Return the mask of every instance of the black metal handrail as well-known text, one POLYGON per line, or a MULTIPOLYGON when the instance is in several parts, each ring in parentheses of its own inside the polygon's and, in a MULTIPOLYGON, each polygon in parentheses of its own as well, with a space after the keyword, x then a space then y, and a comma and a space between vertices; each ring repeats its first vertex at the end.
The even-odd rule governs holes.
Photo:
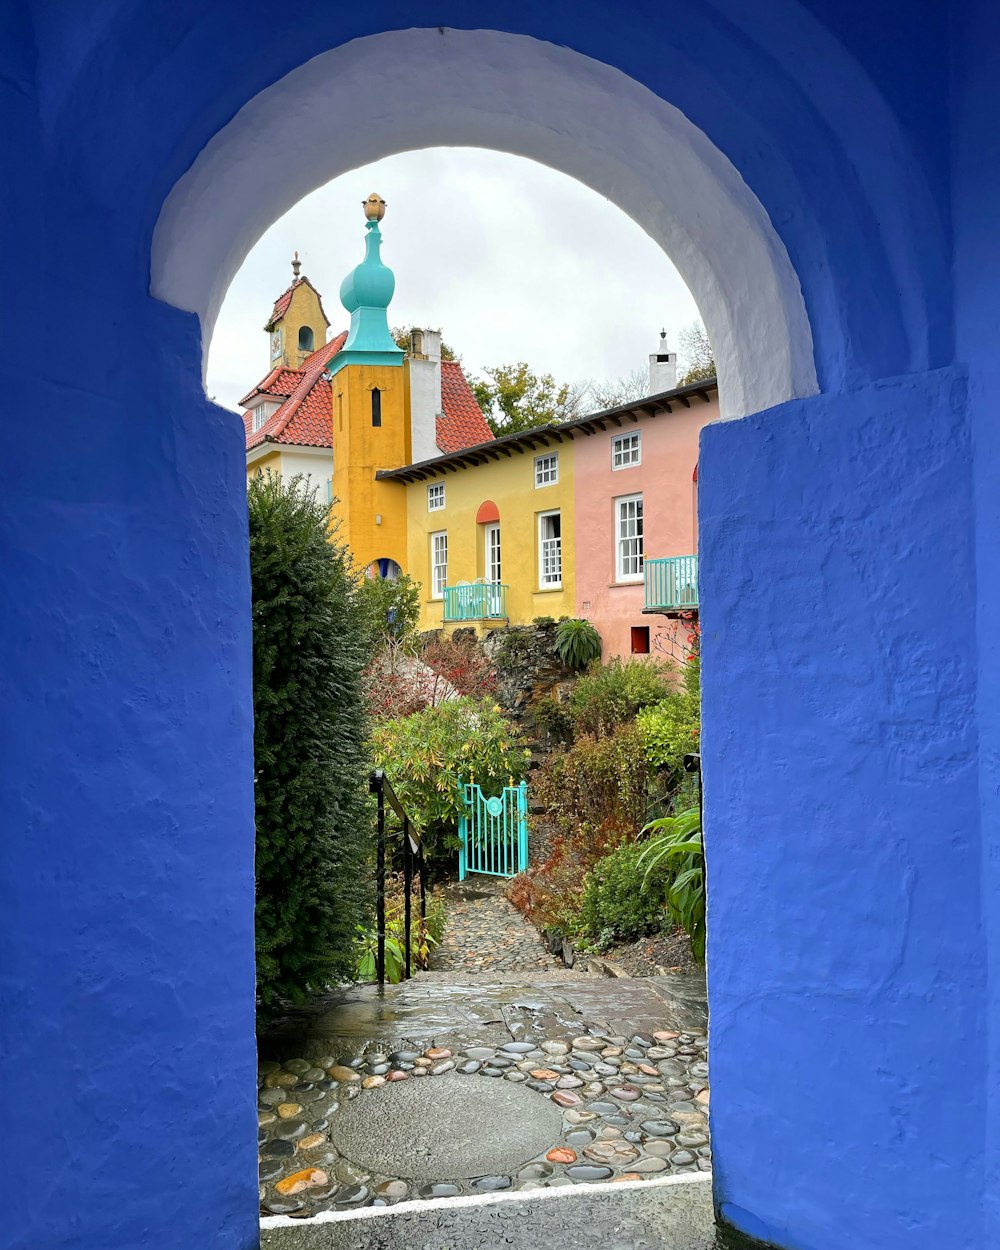
POLYGON ((409 979, 411 975, 412 901, 413 873, 415 864, 418 876, 421 928, 426 918, 426 869, 422 840, 382 769, 375 769, 370 776, 369 789, 376 797, 377 806, 376 879, 376 970, 379 989, 384 989, 385 973, 386 912, 385 905, 386 857, 388 842, 386 828, 386 805, 390 808, 402 824, 402 847, 404 898, 404 978, 409 979))

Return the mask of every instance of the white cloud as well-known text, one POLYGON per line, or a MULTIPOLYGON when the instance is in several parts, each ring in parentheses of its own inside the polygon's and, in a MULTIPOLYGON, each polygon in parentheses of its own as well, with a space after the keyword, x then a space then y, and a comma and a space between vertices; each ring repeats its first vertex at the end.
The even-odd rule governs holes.
POLYGON ((693 299, 668 258, 640 228, 613 204, 567 176, 520 157, 482 149, 442 148, 403 153, 352 171, 314 191, 270 227, 249 254, 228 291, 215 330, 208 362, 208 394, 231 408, 269 368, 267 338, 262 329, 275 298, 291 281, 290 258, 297 248, 306 274, 324 297, 324 307, 335 331, 346 327, 348 319, 337 298, 341 280, 363 256, 363 199, 374 189, 387 200, 382 257, 396 275, 396 293, 390 309, 390 324, 439 326, 471 374, 486 366, 520 359, 562 381, 617 378, 643 366, 663 326, 676 348, 678 330, 698 317, 693 299))

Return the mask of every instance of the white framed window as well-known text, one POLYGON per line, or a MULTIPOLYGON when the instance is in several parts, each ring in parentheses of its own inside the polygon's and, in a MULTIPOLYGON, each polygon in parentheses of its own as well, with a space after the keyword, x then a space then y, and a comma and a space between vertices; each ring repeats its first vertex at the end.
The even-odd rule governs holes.
POLYGON ((561 514, 558 510, 538 514, 538 554, 539 584, 541 588, 562 587, 561 536, 561 514))
POLYGON ((499 523, 491 523, 484 527, 485 559, 486 579, 492 583, 502 583, 502 575, 501 544, 499 523))
POLYGON ((617 435, 612 440, 612 468, 616 470, 639 465, 641 461, 641 435, 638 430, 633 432, 617 435))
POLYGON ((534 461, 535 475, 535 484, 536 488, 558 483, 558 453, 550 453, 536 457, 534 461))
POLYGON ((443 483, 433 483, 427 486, 427 511, 443 510, 445 506, 445 484, 443 483))
POLYGON ((268 417, 267 404, 261 403, 252 408, 252 428, 254 432, 259 431, 267 421, 268 417))
POLYGON ((447 584, 448 572, 448 539, 446 530, 430 534, 431 554, 432 598, 438 599, 443 598, 444 590, 447 584))
POLYGON ((618 581, 642 580, 643 575, 644 549, 643 514, 643 495, 634 495, 615 499, 616 519, 616 577, 618 581))

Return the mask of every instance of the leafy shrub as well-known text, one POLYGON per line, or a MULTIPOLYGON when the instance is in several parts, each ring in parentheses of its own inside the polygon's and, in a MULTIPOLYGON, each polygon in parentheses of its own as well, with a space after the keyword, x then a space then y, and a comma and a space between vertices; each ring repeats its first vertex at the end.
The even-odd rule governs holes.
POLYGON ((406 645, 387 640, 371 657, 363 677, 365 703, 370 717, 376 723, 410 715, 428 706, 433 700, 426 680, 415 680, 413 651, 406 645))
POLYGON ((557 626, 555 648, 557 653, 567 666, 576 670, 581 670, 600 658, 602 647, 601 637, 596 628, 588 621, 581 619, 566 619, 557 626))
POLYGON ((672 816, 651 821, 645 830, 651 837, 639 860, 647 876, 656 880, 666 870, 674 875, 666 895, 670 917, 689 934, 693 956, 700 964, 705 962, 706 920, 705 867, 703 836, 698 808, 693 808, 672 816))
POLYGON ((555 624, 555 618, 543 615, 541 616, 536 616, 532 622, 535 626, 550 626, 555 624))
MULTIPOLYGON (((429 896, 427 903, 427 915, 421 924, 415 904, 411 922, 411 974, 427 967, 431 950, 441 942, 445 926, 446 914, 444 901, 439 896, 429 896)), ((387 921, 385 947, 385 978, 387 983, 396 984, 405 978, 405 922, 399 916, 387 921)), ((366 984, 377 980, 377 929, 359 927, 359 945, 355 979, 366 984)), ((402 901, 398 899, 398 907, 402 908, 402 901)))
POLYGON ((375 653, 391 642, 411 644, 419 617, 421 585, 405 573, 396 578, 364 577, 360 583, 360 600, 364 612, 370 653, 375 653))
POLYGON ((600 826, 587 823, 577 828, 572 836, 564 834, 555 835, 548 842, 545 858, 514 878, 507 892, 508 899, 538 927, 566 935, 576 934, 579 927, 579 914, 587 872, 620 843, 623 833, 612 825, 600 826))
POLYGON ((474 634, 461 632, 447 638, 436 637, 427 642, 421 654, 422 661, 446 683, 461 695, 483 698, 492 695, 496 687, 496 674, 474 634))
POLYGON ((256 932, 258 996, 265 1012, 286 1000, 299 1001, 354 971, 356 927, 371 911, 367 869, 373 838, 366 794, 368 733, 360 683, 365 656, 365 620, 348 552, 331 538, 327 510, 297 477, 289 482, 267 474, 252 477, 248 489, 252 605, 256 847, 256 932))
POLYGON ((527 752, 517 741, 512 727, 492 702, 462 697, 448 700, 409 716, 382 723, 373 730, 373 751, 376 764, 384 769, 409 815, 421 831, 428 856, 440 856, 458 848, 457 828, 462 809, 459 783, 476 781, 487 795, 498 793, 505 784, 522 779, 527 767, 527 752))
POLYGON ((535 774, 532 801, 543 809, 543 815, 531 818, 545 845, 544 857, 515 879, 509 892, 510 899, 538 926, 569 933, 576 932, 587 873, 608 853, 634 837, 646 819, 649 794, 649 772, 635 726, 626 724, 602 739, 584 735, 569 749, 551 757, 535 774))
POLYGON ((699 750, 700 728, 700 666, 697 653, 693 653, 684 667, 682 684, 657 703, 640 711, 637 720, 641 732, 644 750, 652 766, 657 769, 669 771, 679 781, 684 755, 699 750))
POLYGON ((642 861, 644 846, 629 841, 598 861, 585 880, 579 919, 580 931, 587 936, 630 940, 659 929, 664 921, 671 878, 668 864, 663 861, 647 872, 647 864, 642 861))
POLYGON ((605 738, 582 735, 568 750, 552 755, 534 775, 533 802, 544 809, 544 822, 554 834, 573 835, 585 825, 612 828, 624 837, 634 837, 646 820, 650 775, 638 730, 632 725, 623 725, 605 738))
POLYGON ((634 659, 624 660, 616 657, 605 665, 594 665, 576 683, 570 698, 570 708, 576 732, 580 734, 605 735, 621 725, 634 721, 640 710, 664 700, 675 687, 671 668, 654 661, 634 659))
POLYGON ((565 744, 572 740, 573 723, 568 704, 553 694, 545 694, 535 698, 530 705, 529 714, 532 722, 539 733, 545 735, 555 742, 565 744))

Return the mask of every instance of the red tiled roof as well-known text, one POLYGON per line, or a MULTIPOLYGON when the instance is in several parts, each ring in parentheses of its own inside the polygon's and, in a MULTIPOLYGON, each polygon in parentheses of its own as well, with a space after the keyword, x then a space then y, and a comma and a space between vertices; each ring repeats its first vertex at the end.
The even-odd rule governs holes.
POLYGON ((326 317, 322 307, 322 298, 306 277, 296 278, 293 282, 276 300, 269 319, 264 328, 267 332, 273 328, 274 324, 284 316, 288 309, 293 293, 298 286, 305 284, 313 290, 320 302, 320 310, 328 327, 330 322, 326 317))
POLYGON ((252 390, 238 402, 243 406, 247 406, 256 397, 260 395, 267 395, 284 398, 288 398, 293 392, 301 379, 301 371, 282 368, 278 366, 269 374, 252 390))
MULTIPOLYGON (((247 451, 266 441, 288 444, 321 447, 332 447, 332 389, 324 371, 325 366, 342 347, 347 337, 346 330, 305 359, 301 370, 275 369, 240 402, 245 406, 260 395, 271 395, 284 398, 284 402, 259 430, 252 430, 252 413, 244 413, 247 451)), ((458 362, 442 361, 442 414, 436 422, 436 442, 442 453, 452 453, 492 440, 493 435, 477 403, 473 392, 458 362)))
POLYGON ((470 385, 457 361, 441 361, 442 416, 437 419, 436 430, 436 443, 442 453, 449 454, 492 440, 494 436, 476 400, 470 385))
POLYGON ((244 413, 247 451, 266 440, 283 444, 323 447, 332 447, 332 393, 330 384, 324 373, 325 366, 342 347, 348 335, 345 330, 306 358, 300 370, 275 369, 251 392, 248 398, 261 394, 283 395, 282 390, 269 389, 278 385, 290 388, 283 403, 259 430, 252 430, 252 413, 244 413))

